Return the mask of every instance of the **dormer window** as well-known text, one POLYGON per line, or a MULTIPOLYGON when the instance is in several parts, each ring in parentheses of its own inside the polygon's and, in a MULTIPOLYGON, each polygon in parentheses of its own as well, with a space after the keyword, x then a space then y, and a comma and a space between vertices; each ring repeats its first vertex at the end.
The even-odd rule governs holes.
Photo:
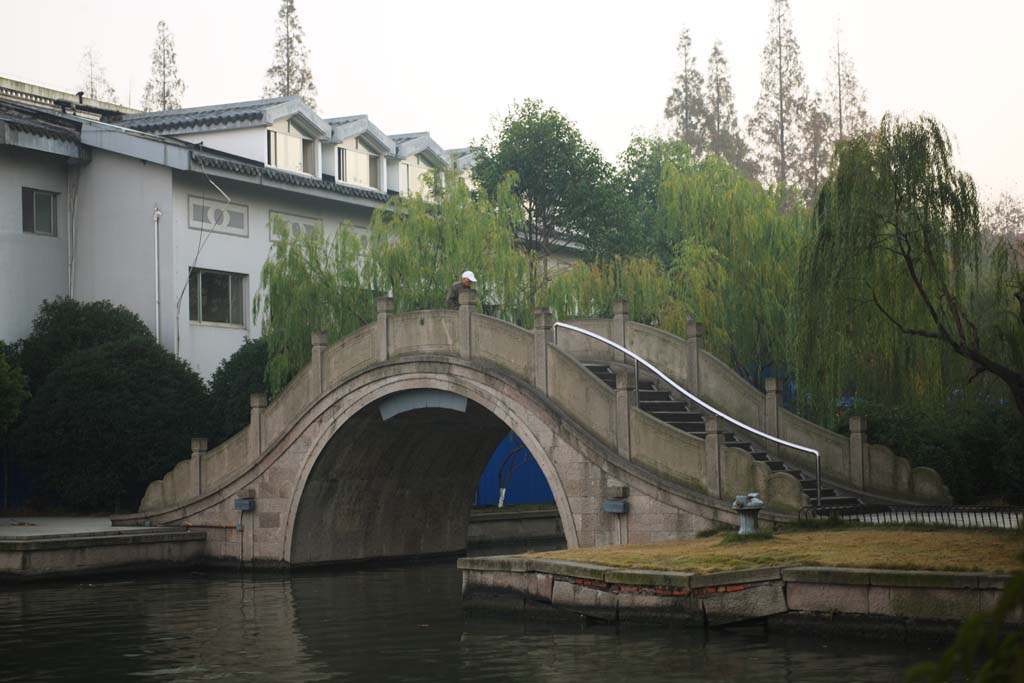
POLYGON ((372 149, 359 139, 359 138, 343 141, 337 149, 336 154, 337 181, 380 189, 380 155, 372 153, 372 149))
POLYGON ((316 174, 315 141, 304 136, 287 121, 279 121, 267 133, 267 165, 290 171, 314 175, 316 174))

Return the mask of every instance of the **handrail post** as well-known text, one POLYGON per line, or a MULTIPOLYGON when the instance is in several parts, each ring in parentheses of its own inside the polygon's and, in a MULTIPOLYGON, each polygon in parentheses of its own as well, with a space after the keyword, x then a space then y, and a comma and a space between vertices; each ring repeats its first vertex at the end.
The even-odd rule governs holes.
MULTIPOLYGON (((769 377, 765 381, 765 400, 764 431, 773 436, 779 437, 779 426, 778 421, 779 417, 780 383, 778 379, 769 377)), ((779 450, 777 443, 769 441, 766 445, 768 453, 774 456, 778 456, 779 450)))
POLYGON ((248 437, 249 462, 256 462, 262 454, 263 436, 263 414, 268 405, 267 395, 264 393, 254 393, 250 395, 250 421, 248 437))

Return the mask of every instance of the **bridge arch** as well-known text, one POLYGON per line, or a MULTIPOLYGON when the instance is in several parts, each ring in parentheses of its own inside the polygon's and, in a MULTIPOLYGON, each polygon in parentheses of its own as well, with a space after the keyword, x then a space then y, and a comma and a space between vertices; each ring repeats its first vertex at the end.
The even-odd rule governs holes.
POLYGON ((318 433, 305 453, 284 523, 283 560, 293 565, 396 556, 425 555, 457 551, 463 549, 473 488, 494 448, 509 429, 517 433, 534 457, 552 491, 569 548, 579 546, 576 523, 559 466, 564 470, 577 460, 558 435, 556 421, 544 418, 546 410, 526 388, 493 372, 485 372, 449 357, 406 361, 372 370, 326 393, 309 412, 320 415, 318 433), (469 400, 466 414, 424 408, 383 421, 375 410, 381 401, 406 392, 426 389, 448 392, 469 400), (429 486, 438 481, 416 482, 417 459, 447 455, 437 449, 438 430, 452 451, 434 472, 453 484, 444 491, 429 486), (370 510, 367 506, 381 503, 382 488, 403 494, 396 500, 382 501, 389 509, 370 510), (480 427, 490 433, 467 435, 458 431, 480 427), (386 521, 389 533, 371 538, 386 521), (335 475, 343 472, 350 484, 342 486, 335 475), (417 414, 428 413, 429 420, 417 423, 417 414), (386 458, 367 464, 364 459, 381 455, 386 458), (413 451, 417 442, 425 444, 419 454, 413 451))

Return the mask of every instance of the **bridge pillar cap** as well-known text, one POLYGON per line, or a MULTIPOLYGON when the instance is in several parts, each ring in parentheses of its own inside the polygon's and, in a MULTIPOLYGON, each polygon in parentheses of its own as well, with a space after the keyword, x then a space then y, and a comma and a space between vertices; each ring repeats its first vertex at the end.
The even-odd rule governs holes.
POLYGON ((703 337, 705 328, 704 323, 695 321, 691 319, 687 321, 687 338, 699 337, 703 337))
POLYGON ((311 342, 312 346, 326 346, 328 342, 328 333, 321 331, 314 331, 311 335, 311 342))
POLYGON ((550 308, 546 307, 538 307, 533 310, 534 320, 534 329, 548 329, 552 327, 553 323, 553 314, 550 308))
POLYGON ((391 312, 394 310, 394 297, 386 296, 376 298, 376 309, 378 313, 391 312))
POLYGON ((630 309, 629 303, 624 299, 617 299, 613 304, 613 314, 617 316, 624 315, 629 315, 630 309))
POLYGON ((250 395, 250 408, 266 408, 268 404, 267 394, 263 393, 254 393, 250 395))
POLYGON ((851 416, 849 420, 849 427, 851 432, 867 432, 867 418, 860 416, 851 416))
POLYGON ((766 393, 779 393, 781 384, 778 379, 773 377, 770 377, 765 379, 765 387, 766 393))
POLYGON ((711 415, 704 418, 705 426, 705 433, 722 433, 722 428, 720 418, 715 415, 711 415))
POLYGON ((192 437, 191 442, 191 449, 193 453, 204 453, 208 451, 208 438, 204 437, 192 437))
POLYGON ((476 290, 470 289, 465 289, 459 292, 459 306, 475 306, 477 301, 477 294, 476 290))

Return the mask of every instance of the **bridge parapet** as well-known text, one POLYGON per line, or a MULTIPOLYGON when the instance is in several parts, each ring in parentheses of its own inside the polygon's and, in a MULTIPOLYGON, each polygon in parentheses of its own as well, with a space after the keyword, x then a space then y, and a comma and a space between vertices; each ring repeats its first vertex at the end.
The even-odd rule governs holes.
MULTIPOLYGON (((722 426, 713 425, 703 440, 669 425, 640 410, 628 396, 633 387, 610 388, 579 361, 621 362, 610 348, 580 335, 561 335, 554 344, 552 315, 548 309, 537 309, 533 331, 476 312, 475 292, 465 292, 458 310, 425 310, 396 314, 391 299, 378 300, 378 319, 330 345, 322 332, 311 337, 312 360, 270 404, 254 397, 250 426, 214 449, 182 462, 148 489, 139 511, 146 512, 183 504, 227 484, 258 461, 291 431, 323 396, 369 370, 408 357, 450 357, 485 367, 533 388, 620 457, 700 495, 723 501, 752 490, 764 492, 772 509, 796 513, 807 501, 796 479, 752 459, 748 452, 729 447, 716 435, 722 426)), ((721 410, 771 434, 820 449, 825 478, 853 490, 871 494, 932 501, 948 499, 940 478, 929 468, 914 468, 884 447, 868 444, 862 422, 853 423, 849 439, 804 420, 780 407, 778 383, 770 382, 767 394, 757 390, 703 348, 703 325, 691 323, 686 339, 629 320, 627 306, 617 305, 614 319, 576 321, 572 324, 608 337, 633 350, 721 410)), ((808 467, 803 455, 795 451, 782 453, 796 464, 808 467)))

